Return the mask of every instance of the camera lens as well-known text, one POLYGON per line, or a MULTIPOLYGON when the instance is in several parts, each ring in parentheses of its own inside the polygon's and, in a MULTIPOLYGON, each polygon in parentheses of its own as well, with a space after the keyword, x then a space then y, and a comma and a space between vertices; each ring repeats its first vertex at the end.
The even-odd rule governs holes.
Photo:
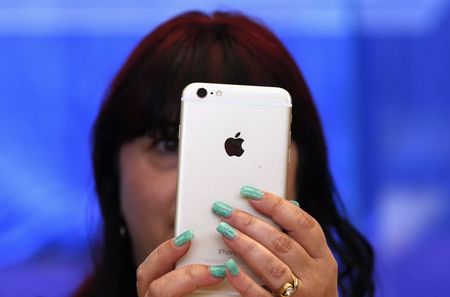
POLYGON ((197 96, 201 98, 202 98, 206 97, 207 93, 207 90, 204 88, 199 88, 197 91, 197 96))

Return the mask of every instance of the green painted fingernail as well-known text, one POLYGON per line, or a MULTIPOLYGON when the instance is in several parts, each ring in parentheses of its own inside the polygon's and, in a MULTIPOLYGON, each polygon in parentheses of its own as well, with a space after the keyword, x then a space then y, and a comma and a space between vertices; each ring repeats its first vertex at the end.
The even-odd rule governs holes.
POLYGON ((236 263, 233 259, 229 259, 226 263, 227 270, 231 273, 232 276, 237 276, 239 273, 239 269, 236 263))
POLYGON ((289 202, 295 205, 300 208, 300 207, 299 203, 295 200, 290 200, 289 202))
POLYGON ((225 276, 226 266, 224 265, 212 265, 209 267, 209 271, 211 275, 212 276, 216 278, 224 278, 225 276))
POLYGON ((233 208, 227 204, 223 202, 214 202, 212 206, 212 211, 217 215, 223 217, 229 217, 231 213, 233 210, 233 208))
POLYGON ((179 247, 180 246, 181 246, 192 240, 194 237, 194 233, 192 230, 188 230, 177 236, 174 240, 174 244, 179 247))
POLYGON ((235 229, 225 222, 220 222, 217 227, 216 230, 225 237, 229 239, 232 239, 236 237, 237 235, 237 233, 235 229))
POLYGON ((243 186, 240 191, 240 194, 244 197, 249 198, 253 200, 261 200, 264 194, 263 192, 253 187, 249 186, 243 186))

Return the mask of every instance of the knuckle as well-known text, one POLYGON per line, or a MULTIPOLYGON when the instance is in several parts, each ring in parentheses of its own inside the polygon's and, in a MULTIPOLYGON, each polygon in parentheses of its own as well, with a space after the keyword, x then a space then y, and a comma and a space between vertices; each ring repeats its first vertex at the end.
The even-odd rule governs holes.
POLYGON ((194 266, 190 265, 186 266, 185 265, 184 273, 189 280, 191 280, 195 279, 195 271, 194 266))
POLYGON ((261 286, 266 290, 270 292, 271 290, 271 288, 266 284, 269 284, 268 279, 266 277, 262 276, 260 278, 261 281, 264 285, 261 286))
POLYGON ((276 232, 275 236, 273 238, 272 243, 276 252, 284 254, 285 253, 289 252, 293 247, 293 241, 288 235, 284 233, 276 232))
POLYGON ((283 204, 284 201, 280 198, 277 199, 276 198, 272 205, 273 210, 276 211, 280 209, 283 204))
POLYGON ((242 295, 245 296, 250 296, 254 294, 255 286, 256 285, 252 282, 248 282, 243 288, 242 291, 242 295))
POLYGON ((312 216, 307 213, 301 210, 297 216, 297 224, 301 226, 301 227, 305 229, 310 230, 314 229, 318 223, 317 222, 312 216))
POLYGON ((255 224, 255 218, 253 216, 249 215, 248 216, 243 218, 243 222, 242 223, 245 228, 251 227, 252 226, 255 224))
POLYGON ((253 251, 256 247, 256 242, 252 240, 251 241, 247 243, 244 249, 244 253, 249 253, 253 251))
POLYGON ((270 272, 271 277, 275 279, 279 279, 285 275, 287 271, 287 270, 286 266, 279 263, 273 263, 275 264, 271 265, 270 272))

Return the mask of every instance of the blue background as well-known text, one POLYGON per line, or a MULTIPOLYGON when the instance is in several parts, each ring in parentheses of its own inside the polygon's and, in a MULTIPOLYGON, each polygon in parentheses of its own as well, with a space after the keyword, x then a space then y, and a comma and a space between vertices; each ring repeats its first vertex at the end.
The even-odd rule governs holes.
POLYGON ((281 38, 295 58, 308 81, 322 117, 329 147, 332 170, 351 219, 370 240, 377 251, 377 296, 449 296, 446 290, 450 277, 450 135, 450 0, 340 1, 336 0, 272 1, 181 1, 87 1, 83 0, 49 1, 1 0, 0 5, 0 296, 66 296, 91 269, 89 245, 97 230, 98 217, 89 158, 89 132, 101 100, 110 81, 136 43, 158 24, 181 12, 193 9, 208 11, 219 9, 241 11, 262 21, 281 38))

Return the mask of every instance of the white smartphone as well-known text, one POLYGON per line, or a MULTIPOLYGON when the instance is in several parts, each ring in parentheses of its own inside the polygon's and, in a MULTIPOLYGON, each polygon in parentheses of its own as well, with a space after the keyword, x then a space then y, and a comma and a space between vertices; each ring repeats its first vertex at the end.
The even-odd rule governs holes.
MULTIPOLYGON (((245 184, 274 193, 285 198, 290 147, 291 98, 288 92, 282 88, 204 83, 192 83, 185 87, 182 97, 179 133, 179 159, 176 218, 175 231, 177 235, 187 230, 194 230, 195 238, 188 253, 178 262, 177 266, 199 263, 210 265, 223 264, 231 257, 236 260, 240 267, 252 274, 242 261, 225 245, 216 228, 221 219, 212 213, 211 206, 216 201, 221 201, 262 218, 240 194, 240 188, 245 184)), ((225 281, 218 285, 198 290, 195 295, 210 296, 235 295, 239 294, 225 281)))

